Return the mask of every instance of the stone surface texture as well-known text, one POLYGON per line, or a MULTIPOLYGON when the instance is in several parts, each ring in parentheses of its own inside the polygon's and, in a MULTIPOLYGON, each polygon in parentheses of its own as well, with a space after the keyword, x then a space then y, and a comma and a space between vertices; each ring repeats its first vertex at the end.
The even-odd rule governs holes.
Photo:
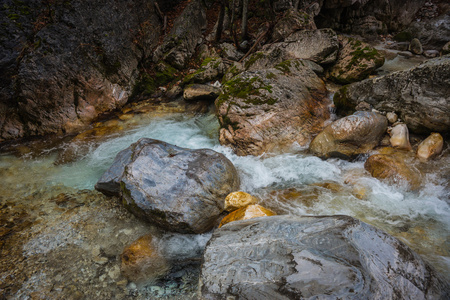
POLYGON ((201 299, 227 299, 235 297, 241 299, 332 299, 336 298, 349 299, 392 299, 399 298, 422 299, 444 299, 449 296, 449 285, 437 278, 432 269, 415 253, 403 243, 389 235, 367 224, 348 216, 299 217, 292 216, 272 216, 229 223, 215 231, 205 251, 200 280, 201 299))

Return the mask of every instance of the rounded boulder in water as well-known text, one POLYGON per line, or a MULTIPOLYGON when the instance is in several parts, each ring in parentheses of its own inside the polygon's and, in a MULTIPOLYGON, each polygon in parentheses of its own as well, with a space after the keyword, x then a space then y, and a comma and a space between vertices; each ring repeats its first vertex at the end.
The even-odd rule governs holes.
POLYGON ((182 148, 157 140, 143 138, 118 154, 114 163, 97 183, 96 188, 104 193, 103 186, 110 190, 109 194, 113 194, 119 189, 124 205, 135 215, 166 230, 184 233, 201 233, 210 230, 224 209, 224 199, 231 192, 239 189, 239 178, 235 167, 225 156, 210 149, 200 149, 194 150, 182 148))

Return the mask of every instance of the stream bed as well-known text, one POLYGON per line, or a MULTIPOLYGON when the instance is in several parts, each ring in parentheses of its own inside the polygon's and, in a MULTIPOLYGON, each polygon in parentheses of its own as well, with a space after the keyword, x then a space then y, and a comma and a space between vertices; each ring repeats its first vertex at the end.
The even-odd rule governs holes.
POLYGON ((13 145, 0 156, 0 265, 0 299, 90 299, 96 297, 100 299, 145 299, 149 298, 196 299, 200 261, 181 267, 173 264, 171 274, 157 281, 136 283, 128 281, 120 272, 120 255, 125 247, 144 234, 152 233, 158 243, 166 243, 166 248, 176 253, 205 246, 211 233, 196 236, 167 233, 137 219, 122 207, 119 199, 107 197, 94 190, 95 183, 110 165, 118 152, 143 137, 157 139, 186 148, 209 148, 222 153, 233 162, 239 172, 242 190, 260 198, 260 204, 280 214, 303 215, 350 215, 394 235, 415 250, 445 278, 450 280, 450 151, 448 142, 439 158, 427 164, 422 187, 413 193, 404 187, 389 185, 371 177, 364 169, 365 156, 353 162, 336 159, 323 160, 309 154, 306 149, 294 145, 288 153, 240 157, 218 143, 218 123, 213 111, 199 113, 185 110, 182 104, 175 102, 167 104, 165 110, 152 108, 136 113, 125 114, 108 126, 115 129, 98 136, 99 130, 90 138, 40 145, 13 145))

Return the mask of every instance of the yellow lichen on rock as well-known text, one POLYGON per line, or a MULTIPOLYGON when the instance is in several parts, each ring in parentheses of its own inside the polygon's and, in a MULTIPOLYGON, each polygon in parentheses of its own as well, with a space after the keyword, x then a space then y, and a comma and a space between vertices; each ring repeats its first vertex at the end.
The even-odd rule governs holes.
POLYGON ((219 226, 219 228, 226 224, 234 221, 245 220, 258 217, 271 216, 276 215, 276 213, 257 204, 253 204, 255 205, 250 205, 241 208, 232 212, 223 218, 219 226))
POLYGON ((233 192, 227 195, 226 199, 225 200, 224 209, 229 212, 231 212, 238 209, 252 204, 256 204, 258 202, 257 198, 245 192, 239 191, 237 192, 233 192))

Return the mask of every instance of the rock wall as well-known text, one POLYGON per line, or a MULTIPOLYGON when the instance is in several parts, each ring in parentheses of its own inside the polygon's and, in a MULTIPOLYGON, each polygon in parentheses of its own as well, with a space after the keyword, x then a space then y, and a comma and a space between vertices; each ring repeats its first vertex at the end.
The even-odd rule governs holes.
POLYGON ((101 114, 123 106, 127 101, 136 77, 138 62, 151 54, 158 41, 161 23, 155 12, 154 0, 136 0, 124 2, 110 0, 80 1, 17 1, 2 1, 0 16, 0 88, 0 141, 34 135, 42 135, 52 133, 70 133, 84 127, 101 114))

